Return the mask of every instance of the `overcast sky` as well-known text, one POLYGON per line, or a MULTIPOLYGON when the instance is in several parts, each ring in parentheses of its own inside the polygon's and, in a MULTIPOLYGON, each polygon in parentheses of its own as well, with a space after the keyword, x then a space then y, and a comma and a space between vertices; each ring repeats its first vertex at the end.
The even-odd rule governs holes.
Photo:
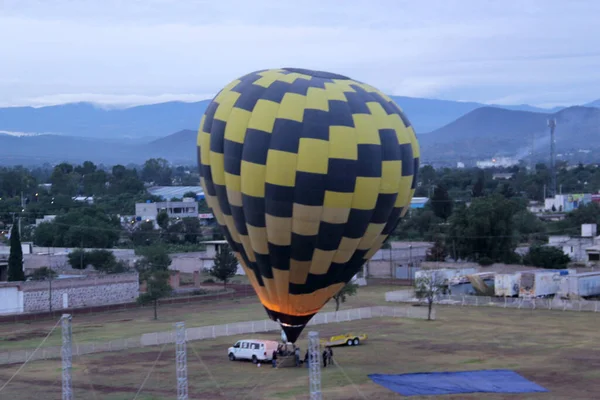
POLYGON ((0 0, 0 106, 57 104, 78 101, 91 101, 103 104, 126 105, 176 100, 193 101, 211 97, 225 84, 243 74, 259 69, 289 66, 333 71, 369 83, 390 94, 504 104, 529 104, 543 106, 581 104, 600 98, 600 1, 590 0, 209 0, 0 0))

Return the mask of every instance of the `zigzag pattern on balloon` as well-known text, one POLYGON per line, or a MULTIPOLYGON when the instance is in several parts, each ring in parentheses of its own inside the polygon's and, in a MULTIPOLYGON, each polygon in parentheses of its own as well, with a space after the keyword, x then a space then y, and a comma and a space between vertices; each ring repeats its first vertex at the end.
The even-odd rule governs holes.
POLYGON ((201 121, 198 136, 198 164, 207 202, 271 318, 280 321, 283 326, 304 326, 317 311, 356 274, 362 266, 382 245, 407 210, 414 192, 419 162, 419 148, 413 128, 401 109, 387 96, 373 87, 337 74, 293 68, 285 68, 253 72, 230 83, 210 103, 201 121))

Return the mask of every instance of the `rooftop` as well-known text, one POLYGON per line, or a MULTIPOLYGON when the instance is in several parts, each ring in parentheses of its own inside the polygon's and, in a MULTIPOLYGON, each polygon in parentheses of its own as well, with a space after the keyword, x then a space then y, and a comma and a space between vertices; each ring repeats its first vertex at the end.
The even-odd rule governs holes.
POLYGON ((148 191, 150 194, 161 197, 166 200, 170 200, 172 198, 182 198, 185 193, 192 192, 202 196, 205 195, 201 186, 155 186, 149 188, 148 191))

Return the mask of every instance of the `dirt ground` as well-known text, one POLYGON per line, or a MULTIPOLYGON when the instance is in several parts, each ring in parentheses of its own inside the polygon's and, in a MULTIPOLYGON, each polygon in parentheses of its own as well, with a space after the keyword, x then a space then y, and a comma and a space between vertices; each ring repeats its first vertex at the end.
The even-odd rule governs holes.
MULTIPOLYGON (((315 326, 323 337, 348 331, 368 333, 369 337, 361 346, 333 348, 337 365, 322 370, 323 397, 327 399, 395 399, 401 396, 371 382, 367 375, 373 373, 395 373, 470 370, 504 368, 514 370, 530 380, 548 389, 548 393, 526 394, 477 394, 448 396, 410 397, 416 399, 550 399, 579 400, 600 398, 600 345, 597 340, 600 316, 593 313, 443 306, 438 308, 436 321, 405 319, 376 319, 315 326)), ((226 349, 242 336, 188 343, 188 373, 190 398, 215 399, 308 399, 308 372, 306 368, 292 368, 272 369, 270 365, 256 366, 249 362, 229 362, 226 349)), ((95 354, 74 359, 73 382, 75 398, 119 400, 123 399, 160 399, 176 397, 175 352, 173 345, 140 349, 130 352, 95 354)), ((0 394, 0 398, 36 399, 41 398, 60 398, 61 360, 28 363, 0 394)), ((0 388, 17 369, 18 365, 0 366, 0 388)), ((303 354, 306 348, 307 329, 298 343, 303 354)), ((278 340, 277 332, 254 337, 278 340)))

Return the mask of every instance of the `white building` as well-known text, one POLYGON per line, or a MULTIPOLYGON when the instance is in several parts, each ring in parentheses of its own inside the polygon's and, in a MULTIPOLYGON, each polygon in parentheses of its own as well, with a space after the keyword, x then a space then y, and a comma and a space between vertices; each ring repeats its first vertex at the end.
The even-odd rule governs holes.
POLYGON ((166 211, 170 219, 171 218, 180 218, 191 217, 198 218, 198 203, 193 198, 184 198, 183 201, 171 202, 158 202, 154 203, 150 202, 146 203, 136 203, 135 215, 138 219, 150 221, 155 221, 159 212, 166 211))
POLYGON ((597 224, 582 224, 581 229, 581 236, 572 237, 566 236, 550 236, 548 245, 560 248, 564 253, 570 257, 572 261, 583 262, 588 262, 590 253, 594 254, 594 250, 595 246, 600 245, 600 236, 597 236, 597 224))

